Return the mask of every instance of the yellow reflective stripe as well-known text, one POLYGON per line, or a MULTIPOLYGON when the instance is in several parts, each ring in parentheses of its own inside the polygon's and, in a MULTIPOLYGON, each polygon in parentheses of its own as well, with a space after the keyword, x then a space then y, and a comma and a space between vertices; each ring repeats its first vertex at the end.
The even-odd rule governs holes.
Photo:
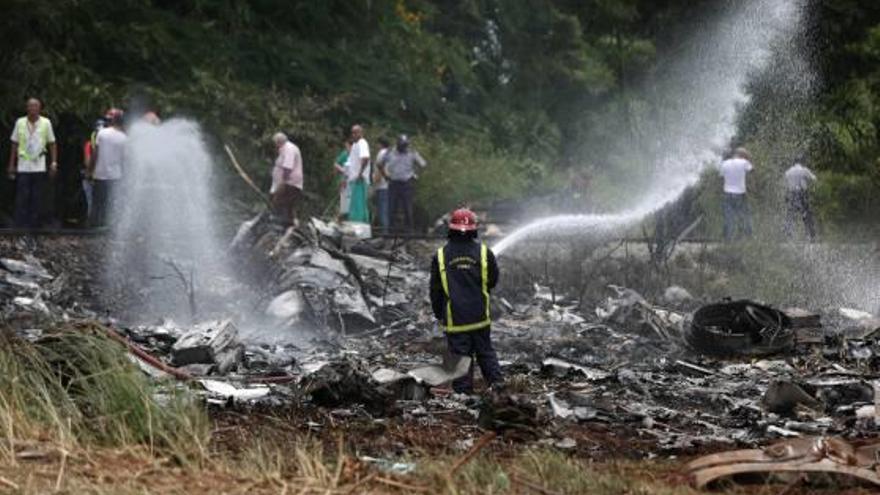
POLYGON ((488 288, 488 249, 484 242, 481 246, 481 274, 482 290, 485 301, 486 309, 485 316, 485 320, 487 323, 491 321, 490 312, 490 298, 488 288))
POLYGON ((445 328, 447 333, 455 333, 471 331, 485 328, 491 324, 490 311, 489 303, 490 299, 488 287, 488 249, 486 245, 482 243, 481 248, 481 287, 486 306, 485 319, 479 322, 465 325, 455 325, 453 321, 451 300, 446 272, 445 259, 443 248, 439 249, 437 255, 442 287, 447 299, 447 318, 445 328))
POLYGON ((446 333, 457 333, 471 331, 481 329, 490 326, 491 322, 488 320, 483 320, 483 321, 471 324, 466 325, 452 326, 453 327, 447 326, 446 329, 446 333))
POLYGON ((451 300, 446 271, 444 248, 440 247, 437 254, 439 273, 440 271, 441 284, 447 300, 447 327, 453 324, 451 300))
MULTIPOLYGON (((33 157, 28 153, 27 144, 29 139, 28 122, 27 117, 24 117, 19 120, 20 124, 16 123, 19 127, 18 132, 19 136, 18 149, 18 155, 28 161, 35 161, 40 155, 33 157)), ((35 131, 41 138, 44 152, 48 140, 49 120, 42 116, 38 119, 35 131)))

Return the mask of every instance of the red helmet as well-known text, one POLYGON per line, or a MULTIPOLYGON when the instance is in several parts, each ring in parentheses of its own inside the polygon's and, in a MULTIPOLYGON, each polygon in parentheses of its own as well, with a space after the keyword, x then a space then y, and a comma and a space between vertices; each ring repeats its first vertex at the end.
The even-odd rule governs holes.
POLYGON ((451 218, 449 224, 449 229, 464 232, 474 231, 477 230, 477 218, 473 211, 466 208, 461 208, 456 210, 451 214, 451 218))
POLYGON ((104 119, 110 124, 122 120, 123 116, 123 110, 116 108, 109 108, 105 113, 104 119))

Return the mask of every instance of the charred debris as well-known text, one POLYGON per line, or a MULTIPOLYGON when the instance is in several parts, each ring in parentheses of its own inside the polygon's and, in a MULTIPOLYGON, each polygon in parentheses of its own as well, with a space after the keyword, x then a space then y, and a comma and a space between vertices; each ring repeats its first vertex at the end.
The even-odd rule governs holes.
MULTIPOLYGON (((585 311, 576 295, 559 294, 537 284, 532 292, 495 297, 493 330, 505 377, 504 387, 474 396, 452 394, 447 384, 471 367, 470 359, 445 356, 443 337, 431 320, 426 297, 430 243, 366 240, 344 227, 315 220, 302 228, 283 229, 261 216, 243 224, 230 247, 230 254, 250 275, 256 297, 252 315, 206 315, 197 321, 127 324, 72 300, 69 293, 91 283, 58 263, 16 250, 0 260, 0 313, 6 326, 20 338, 36 341, 56 322, 99 322, 108 333, 129 348, 132 361, 157 380, 184 381, 213 408, 317 407, 339 420, 439 423, 455 418, 472 436, 475 426, 517 439, 598 455, 605 447, 577 440, 576 428, 597 428, 637 439, 637 455, 654 457, 746 447, 744 457, 711 459, 688 466, 703 485, 771 457, 775 463, 819 463, 848 451, 869 471, 872 466, 859 442, 875 433, 880 412, 877 393, 880 318, 846 307, 820 313, 798 308, 779 308, 748 300, 701 303, 681 288, 669 288, 658 305, 629 288, 610 286, 604 303, 585 311), (776 441, 795 442, 768 450, 758 448, 776 441)), ((877 476, 858 471, 871 483, 877 476)))

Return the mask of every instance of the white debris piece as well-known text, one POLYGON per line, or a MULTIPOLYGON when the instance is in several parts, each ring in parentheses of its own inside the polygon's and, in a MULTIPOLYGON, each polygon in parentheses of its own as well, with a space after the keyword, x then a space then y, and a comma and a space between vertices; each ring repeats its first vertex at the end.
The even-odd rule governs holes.
POLYGON ((559 440, 555 441, 553 445, 557 448, 564 450, 569 450, 573 449, 577 446, 577 442, 573 438, 569 437, 566 437, 559 440))
POLYGON ((549 287, 538 285, 540 284, 534 283, 535 296, 534 294, 535 299, 543 300, 550 302, 554 302, 554 297, 553 293, 549 287))
POLYGON ((802 435, 798 432, 794 431, 773 425, 769 425, 766 430, 768 434, 775 434, 781 437, 788 438, 800 437, 802 435))
POLYGON ((318 361, 307 362, 300 365, 305 375, 309 375, 318 371, 326 366, 330 364, 330 362, 326 360, 322 360, 318 361))
POLYGON ((230 320, 221 320, 197 324, 172 345, 172 360, 176 366, 198 363, 214 363, 219 355, 226 351, 240 346, 238 339, 238 330, 230 320))
POLYGON ((48 307, 39 297, 33 298, 20 296, 13 299, 13 304, 22 308, 44 314, 49 314, 50 312, 48 307))
POLYGON ((872 313, 856 309, 843 307, 838 309, 838 311, 843 317, 854 320, 869 319, 873 317, 872 313))
POLYGON ((305 301, 299 290, 293 289, 284 292, 275 297, 270 303, 266 310, 266 315, 282 320, 298 320, 301 314, 305 311, 306 307, 305 301))
POLYGON ((345 221, 340 225, 339 230, 344 236, 357 238, 358 239, 368 239, 372 238, 371 227, 368 223, 354 222, 345 221))
POLYGON ((415 463, 400 462, 396 462, 386 459, 377 458, 369 456, 359 456, 359 460, 363 462, 375 465, 382 471, 400 475, 404 475, 409 474, 415 471, 417 467, 415 463))
POLYGON ((857 418, 867 419, 868 418, 876 418, 876 409, 875 405, 866 405, 858 408, 855 412, 857 418))
POLYGON ((372 377, 377 383, 384 384, 393 383, 399 381, 403 379, 409 378, 409 376, 403 373, 387 368, 380 368, 372 373, 372 377))
POLYGON ((555 393, 549 393, 548 397, 554 416, 561 419, 566 419, 572 417, 574 414, 574 410, 564 401, 560 399, 556 398, 555 393))
POLYGON ((549 321, 562 323, 566 324, 577 325, 585 322, 586 320, 582 317, 572 312, 571 309, 554 305, 547 313, 549 321))
POLYGON ((46 280, 50 280, 54 278, 36 259, 32 259, 28 262, 6 258, 0 258, 0 264, 6 271, 31 278, 36 278, 46 280))
POLYGON ((408 375, 414 378, 420 383, 425 383, 431 386, 439 386, 452 381, 465 375, 470 369, 472 358, 465 356, 458 356, 446 355, 443 365, 431 365, 415 369, 408 372, 408 375))
POLYGON ((222 399, 227 400, 231 398, 237 401, 249 401, 261 398, 267 396, 271 390, 269 386, 263 385, 255 385, 244 387, 238 387, 230 383, 216 380, 203 379, 198 381, 212 396, 222 399))
POLYGON ((574 370, 581 373, 589 380, 594 381, 605 379, 612 375, 610 373, 599 369, 591 368, 575 363, 571 363, 555 357, 549 357, 542 362, 543 366, 553 369, 555 371, 560 372, 564 375, 570 370, 574 370))

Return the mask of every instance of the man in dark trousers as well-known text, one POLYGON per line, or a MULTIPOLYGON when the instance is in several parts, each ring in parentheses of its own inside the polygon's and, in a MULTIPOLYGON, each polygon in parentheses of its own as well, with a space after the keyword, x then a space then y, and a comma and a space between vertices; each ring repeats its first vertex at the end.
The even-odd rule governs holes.
MULTIPOLYGON (((477 241, 477 226, 476 215, 468 209, 459 209, 452 213, 448 228, 449 242, 437 252, 432 261, 430 284, 430 294, 434 315, 446 332, 448 348, 451 354, 463 356, 475 357, 485 381, 490 386, 500 382, 502 378, 497 356, 492 346, 490 334, 491 319, 490 312, 490 292, 497 284, 499 272, 493 252, 484 244, 477 241)), ((453 388, 456 393, 473 393, 473 362, 468 374, 454 381, 453 388)))
POLYGON ((816 182, 817 178, 811 170, 805 166, 806 160, 801 156, 796 159, 794 165, 787 170, 784 175, 786 190, 786 216, 784 226, 785 236, 792 237, 794 230, 794 226, 799 221, 803 221, 809 241, 815 241, 816 235, 815 222, 810 203, 809 189, 812 184, 816 182))
POLYGON ((396 233, 410 233, 414 232, 413 206, 417 168, 425 168, 427 163, 416 150, 411 149, 409 139, 406 135, 402 135, 398 138, 396 147, 384 154, 379 165, 389 181, 389 213, 392 230, 396 233), (399 224, 396 219, 398 210, 403 210, 403 225, 399 224))
POLYGON ((54 178, 58 171, 58 152, 52 122, 42 115, 42 101, 36 98, 28 98, 26 105, 27 114, 15 122, 11 136, 11 145, 7 172, 8 178, 16 181, 15 217, 15 226, 33 229, 41 226, 45 187, 48 178, 54 178), (46 154, 49 155, 51 162, 47 168, 46 154))

